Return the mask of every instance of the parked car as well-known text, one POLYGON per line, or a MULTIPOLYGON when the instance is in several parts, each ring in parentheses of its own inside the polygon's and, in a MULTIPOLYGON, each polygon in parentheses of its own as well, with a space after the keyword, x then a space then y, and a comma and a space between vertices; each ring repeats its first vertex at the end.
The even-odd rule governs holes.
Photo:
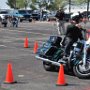
POLYGON ((6 17, 8 17, 8 11, 0 11, 0 18, 3 19, 6 17))
POLYGON ((87 15, 87 13, 89 17, 90 15, 90 11, 88 11, 88 14, 87 11, 85 11, 81 13, 83 17, 87 17, 87 15))
POLYGON ((71 14, 67 13, 65 13, 65 21, 68 22, 70 20, 71 14))
POLYGON ((32 20, 30 12, 29 14, 27 10, 18 10, 19 14, 20 14, 24 17, 20 18, 20 22, 25 21, 23 20, 31 22, 32 20))
POLYGON ((21 14, 17 13, 9 13, 9 16, 14 16, 15 17, 22 18, 23 16, 21 14))
POLYGON ((33 18, 31 19, 38 20, 40 19, 40 14, 38 13, 32 13, 31 17, 33 18))
POLYGON ((47 21, 56 21, 56 16, 55 18, 56 13, 48 13, 47 16, 47 21))
POLYGON ((14 16, 15 17, 22 18, 24 16, 20 14, 19 14, 18 10, 12 10, 7 14, 11 17, 14 16))
POLYGON ((77 12, 71 14, 71 18, 80 14, 77 12))

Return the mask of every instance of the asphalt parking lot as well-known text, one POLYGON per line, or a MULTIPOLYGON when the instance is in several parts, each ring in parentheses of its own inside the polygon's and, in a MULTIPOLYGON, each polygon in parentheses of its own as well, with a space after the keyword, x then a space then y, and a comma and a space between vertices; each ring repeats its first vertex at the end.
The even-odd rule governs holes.
MULTIPOLYGON (((43 66, 41 61, 36 60, 35 55, 33 52, 34 44, 35 41, 37 41, 39 45, 39 46, 48 39, 50 35, 58 35, 57 33, 56 26, 55 22, 33 22, 31 23, 25 22, 21 23, 20 23, 18 28, 9 27, 9 26, 6 28, 1 27, 0 30, 0 90, 90 90, 90 81, 89 79, 87 80, 78 79, 77 77, 71 75, 67 75, 65 74, 66 83, 68 83, 68 86, 56 86, 57 79, 58 75, 58 72, 48 72, 44 70, 43 66), (17 83, 9 84, 4 84, 5 78, 6 78, 7 64, 10 63, 11 63, 13 71, 14 81, 17 81, 17 83), (27 35, 29 43, 29 47, 28 48, 24 48, 24 41, 27 35)), ((87 26, 88 30, 89 28, 89 23, 87 26)))

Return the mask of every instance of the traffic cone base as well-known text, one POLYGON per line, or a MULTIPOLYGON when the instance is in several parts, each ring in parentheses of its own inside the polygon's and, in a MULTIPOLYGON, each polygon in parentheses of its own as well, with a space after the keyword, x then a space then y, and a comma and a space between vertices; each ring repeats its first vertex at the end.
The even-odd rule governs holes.
POLYGON ((17 83, 17 81, 11 82, 4 81, 4 84, 12 84, 17 83))
POLYGON ((64 84, 56 84, 56 86, 67 86, 69 84, 66 83, 64 84))

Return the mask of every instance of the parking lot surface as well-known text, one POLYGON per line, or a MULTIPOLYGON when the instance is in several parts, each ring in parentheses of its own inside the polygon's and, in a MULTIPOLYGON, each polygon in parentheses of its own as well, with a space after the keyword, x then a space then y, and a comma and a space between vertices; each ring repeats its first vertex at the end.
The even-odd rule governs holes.
MULTIPOLYGON (((56 86, 57 79, 58 75, 58 72, 49 72, 44 70, 43 66, 42 61, 40 61, 35 58, 35 54, 33 53, 34 43, 36 41, 37 41, 39 46, 48 39, 50 35, 58 35, 57 32, 56 27, 56 23, 54 22, 34 22, 30 23, 26 22, 22 22, 24 23, 20 23, 18 28, 9 27, 9 26, 5 28, 1 27, 0 30, 0 90, 90 90, 90 79, 80 79, 74 76, 65 74, 65 79, 68 84, 67 86, 56 86), (7 65, 10 63, 12 65, 12 69, 13 73, 14 81, 17 81, 17 83, 9 84, 4 84, 6 77, 7 65), (27 36, 28 38, 29 46, 28 48, 24 48, 24 41, 27 36)), ((89 23, 87 27, 89 30, 89 23)))

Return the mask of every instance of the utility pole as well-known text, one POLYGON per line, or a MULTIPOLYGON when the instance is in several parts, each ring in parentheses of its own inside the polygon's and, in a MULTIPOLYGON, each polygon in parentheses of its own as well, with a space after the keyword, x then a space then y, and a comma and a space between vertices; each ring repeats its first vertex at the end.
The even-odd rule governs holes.
POLYGON ((14 9, 16 9, 16 0, 15 0, 15 4, 14 9))
POLYGON ((88 18, 89 6, 89 2, 90 0, 87 0, 87 16, 88 18))
POLYGON ((69 0, 69 13, 71 13, 71 0, 69 0))
POLYGON ((25 9, 26 11, 28 4, 28 2, 29 1, 25 0, 24 5, 25 3, 25 9))

